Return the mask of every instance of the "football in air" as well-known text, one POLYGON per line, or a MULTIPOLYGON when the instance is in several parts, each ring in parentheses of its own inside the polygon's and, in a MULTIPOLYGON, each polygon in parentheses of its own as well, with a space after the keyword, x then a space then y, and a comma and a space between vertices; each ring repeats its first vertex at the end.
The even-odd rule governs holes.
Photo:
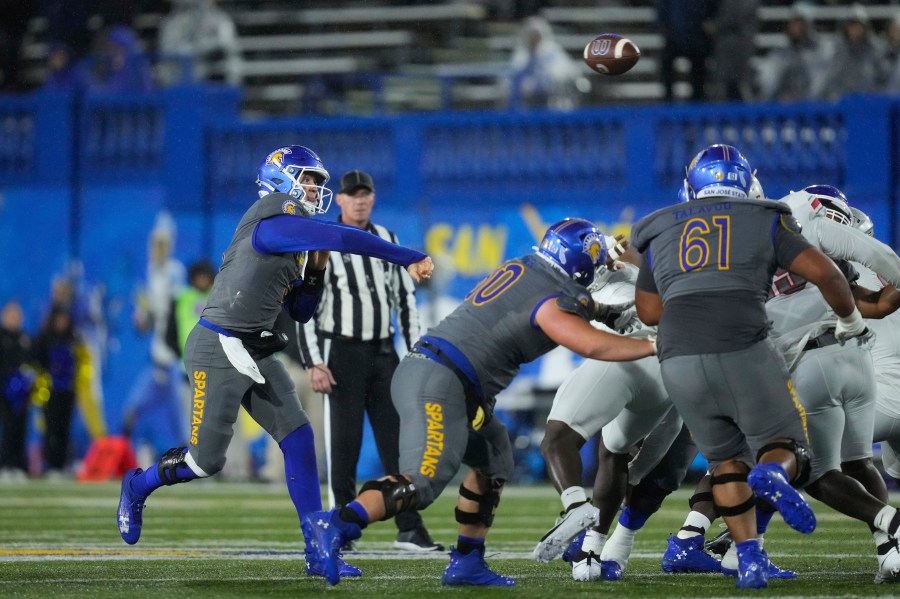
POLYGON ((640 49, 629 39, 613 33, 606 33, 597 36, 585 45, 583 57, 587 66, 598 73, 605 75, 620 75, 630 70, 638 61, 640 57, 640 49))

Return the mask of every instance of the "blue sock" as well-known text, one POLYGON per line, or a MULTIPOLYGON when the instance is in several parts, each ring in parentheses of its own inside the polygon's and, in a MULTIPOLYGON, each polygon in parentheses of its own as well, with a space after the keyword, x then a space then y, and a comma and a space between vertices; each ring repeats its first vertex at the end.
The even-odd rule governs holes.
POLYGON ((762 510, 756 507, 757 534, 761 535, 765 533, 770 522, 775 512, 768 510, 762 510))
POLYGON ((292 501, 301 519, 307 513, 322 510, 322 505, 315 451, 313 428, 307 423, 287 435, 279 444, 283 452, 287 487, 292 501))
MULTIPOLYGON (((158 488, 167 484, 161 478, 159 472, 159 462, 157 462, 142 473, 132 479, 130 483, 132 491, 138 495, 145 498, 158 488)), ((175 470, 175 481, 170 482, 169 484, 184 482, 198 478, 197 474, 193 472, 187 464, 181 462, 175 470)), ((187 447, 183 451, 187 453, 187 447)))
POLYGON ((646 514, 629 506, 626 506, 621 513, 618 520, 621 525, 631 530, 637 530, 641 529, 649 518, 651 514, 646 514))
POLYGON ((349 508, 353 510, 360 519, 366 524, 370 523, 370 518, 367 512, 360 503, 356 501, 352 501, 348 506, 349 508))

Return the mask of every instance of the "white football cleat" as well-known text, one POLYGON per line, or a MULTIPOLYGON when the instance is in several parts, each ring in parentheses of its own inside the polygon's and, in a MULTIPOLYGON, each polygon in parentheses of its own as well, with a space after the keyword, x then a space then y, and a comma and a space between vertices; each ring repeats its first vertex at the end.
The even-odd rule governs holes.
POLYGON ((875 578, 875 584, 900 582, 900 552, 894 540, 890 540, 878 547, 878 562, 879 566, 875 578))
POLYGON ((563 513, 553 528, 548 531, 533 550, 533 558, 539 562, 548 562, 562 554, 572 540, 582 531, 597 524, 599 520, 599 509, 589 503, 582 503, 576 507, 572 507, 569 511, 563 513))
POLYGON ((572 573, 574 581, 593 581, 602 579, 602 570, 601 563, 597 555, 592 552, 585 553, 581 550, 575 557, 572 563, 572 573))

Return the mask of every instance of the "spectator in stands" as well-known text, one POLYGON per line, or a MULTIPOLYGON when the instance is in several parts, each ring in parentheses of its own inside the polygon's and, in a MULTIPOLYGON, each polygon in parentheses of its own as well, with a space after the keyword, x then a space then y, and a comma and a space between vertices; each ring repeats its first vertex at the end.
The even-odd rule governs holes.
POLYGON ((533 16, 525 21, 519 40, 514 48, 510 64, 511 72, 511 82, 510 103, 512 107, 564 109, 571 109, 577 104, 577 93, 576 82, 579 77, 579 70, 576 64, 555 38, 548 22, 544 18, 533 16))
POLYGON ((78 341, 76 337, 71 314, 67 308, 56 304, 51 311, 35 341, 35 356, 38 363, 49 377, 48 399, 44 407, 45 426, 44 453, 48 475, 57 477, 62 475, 68 461, 70 432, 74 407, 76 402, 77 350, 78 341))
POLYGON ((895 93, 900 92, 900 14, 897 14, 894 18, 888 25, 886 34, 887 38, 887 46, 884 57, 882 72, 884 78, 883 85, 883 89, 888 92, 895 93))
MULTIPOLYGON (((48 42, 62 42, 68 45, 78 57, 83 57, 90 51, 92 42, 92 34, 88 24, 91 13, 90 0, 37 0, 37 14, 46 20, 46 35, 48 42)), ((12 4, 16 4, 17 0, 12 0, 12 4)))
POLYGON ((20 56, 23 39, 30 19, 34 10, 34 0, 0 0, 0 13, 3 17, 0 21, 0 91, 16 91, 22 89, 23 85, 20 69, 20 56))
POLYGON ((28 363, 31 358, 31 341, 23 330, 24 318, 21 305, 15 301, 9 301, 3 307, 0 317, 0 426, 2 426, 2 441, 0 441, 0 479, 7 480, 25 479, 27 466, 25 451, 30 401, 31 379, 28 363))
POLYGON ((843 25, 837 39, 821 88, 814 91, 814 97, 831 100, 852 93, 866 93, 876 91, 883 76, 879 71, 885 52, 884 42, 873 34, 867 12, 861 4, 854 4, 850 16, 843 25))
MULTIPOLYGON (((201 80, 224 81, 232 85, 240 85, 242 78, 242 61, 237 30, 233 20, 226 12, 215 5, 215 0, 173 0, 173 11, 162 20, 158 38, 158 50, 163 57, 188 56, 194 61, 194 78, 201 80)), ((165 83, 170 84, 174 82, 176 75, 174 69, 166 69, 163 76, 165 83)))
POLYGON ((771 50, 760 63, 758 72, 759 98, 766 101, 792 102, 811 98, 815 90, 821 89, 823 77, 827 67, 830 50, 829 44, 817 34, 813 26, 811 8, 808 4, 799 2, 793 5, 791 15, 786 25, 787 46, 771 50))
POLYGON ((65 41, 49 42, 46 60, 47 73, 44 85, 44 89, 63 90, 72 90, 83 89, 88 84, 90 72, 85 61, 79 59, 72 48, 65 41))
POLYGON ((713 43, 713 67, 711 73, 711 82, 714 88, 713 98, 730 101, 742 101, 749 100, 752 94, 749 84, 750 62, 755 50, 755 36, 758 30, 757 10, 759 6, 759 0, 720 0, 709 28, 713 43))
POLYGON ((153 87, 152 73, 147 57, 141 52, 136 35, 132 29, 123 25, 115 25, 103 32, 99 47, 92 60, 92 73, 90 85, 95 89, 118 92, 149 92, 153 87))
POLYGON ((706 99, 705 87, 707 75, 706 61, 711 52, 712 46, 707 30, 709 26, 715 4, 710 0, 656 0, 657 18, 658 27, 664 38, 664 45, 660 58, 660 65, 665 101, 674 100, 675 60, 681 56, 691 62, 689 79, 692 87, 691 100, 702 101, 706 99))

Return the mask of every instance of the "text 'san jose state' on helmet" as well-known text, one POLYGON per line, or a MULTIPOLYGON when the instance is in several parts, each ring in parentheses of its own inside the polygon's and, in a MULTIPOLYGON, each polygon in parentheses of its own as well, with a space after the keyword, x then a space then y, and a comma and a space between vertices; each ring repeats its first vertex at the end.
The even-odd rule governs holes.
POLYGON ((315 152, 306 147, 293 145, 279 148, 268 154, 258 168, 257 184, 260 197, 276 192, 284 193, 294 198, 297 202, 285 202, 285 213, 293 213, 297 210, 306 215, 326 212, 330 206, 333 192, 325 186, 331 177, 321 160, 315 152), (305 174, 311 174, 315 182, 314 185, 300 185, 305 174))
POLYGON ((538 249, 539 253, 546 257, 556 264, 578 283, 587 286, 591 284, 597 272, 605 268, 608 254, 604 236, 594 224, 586 220, 577 218, 566 218, 550 226, 544 236, 538 249))
POLYGON ((853 217, 848 200, 843 192, 834 186, 821 184, 806 186, 803 191, 810 195, 809 200, 813 208, 817 208, 819 204, 824 205, 826 217, 841 224, 852 225, 853 221, 853 217))
POLYGON ((690 199, 699 199, 709 197, 724 197, 747 198, 752 179, 752 171, 746 158, 735 147, 725 144, 717 144, 708 147, 697 154, 687 168, 687 176, 690 199))

